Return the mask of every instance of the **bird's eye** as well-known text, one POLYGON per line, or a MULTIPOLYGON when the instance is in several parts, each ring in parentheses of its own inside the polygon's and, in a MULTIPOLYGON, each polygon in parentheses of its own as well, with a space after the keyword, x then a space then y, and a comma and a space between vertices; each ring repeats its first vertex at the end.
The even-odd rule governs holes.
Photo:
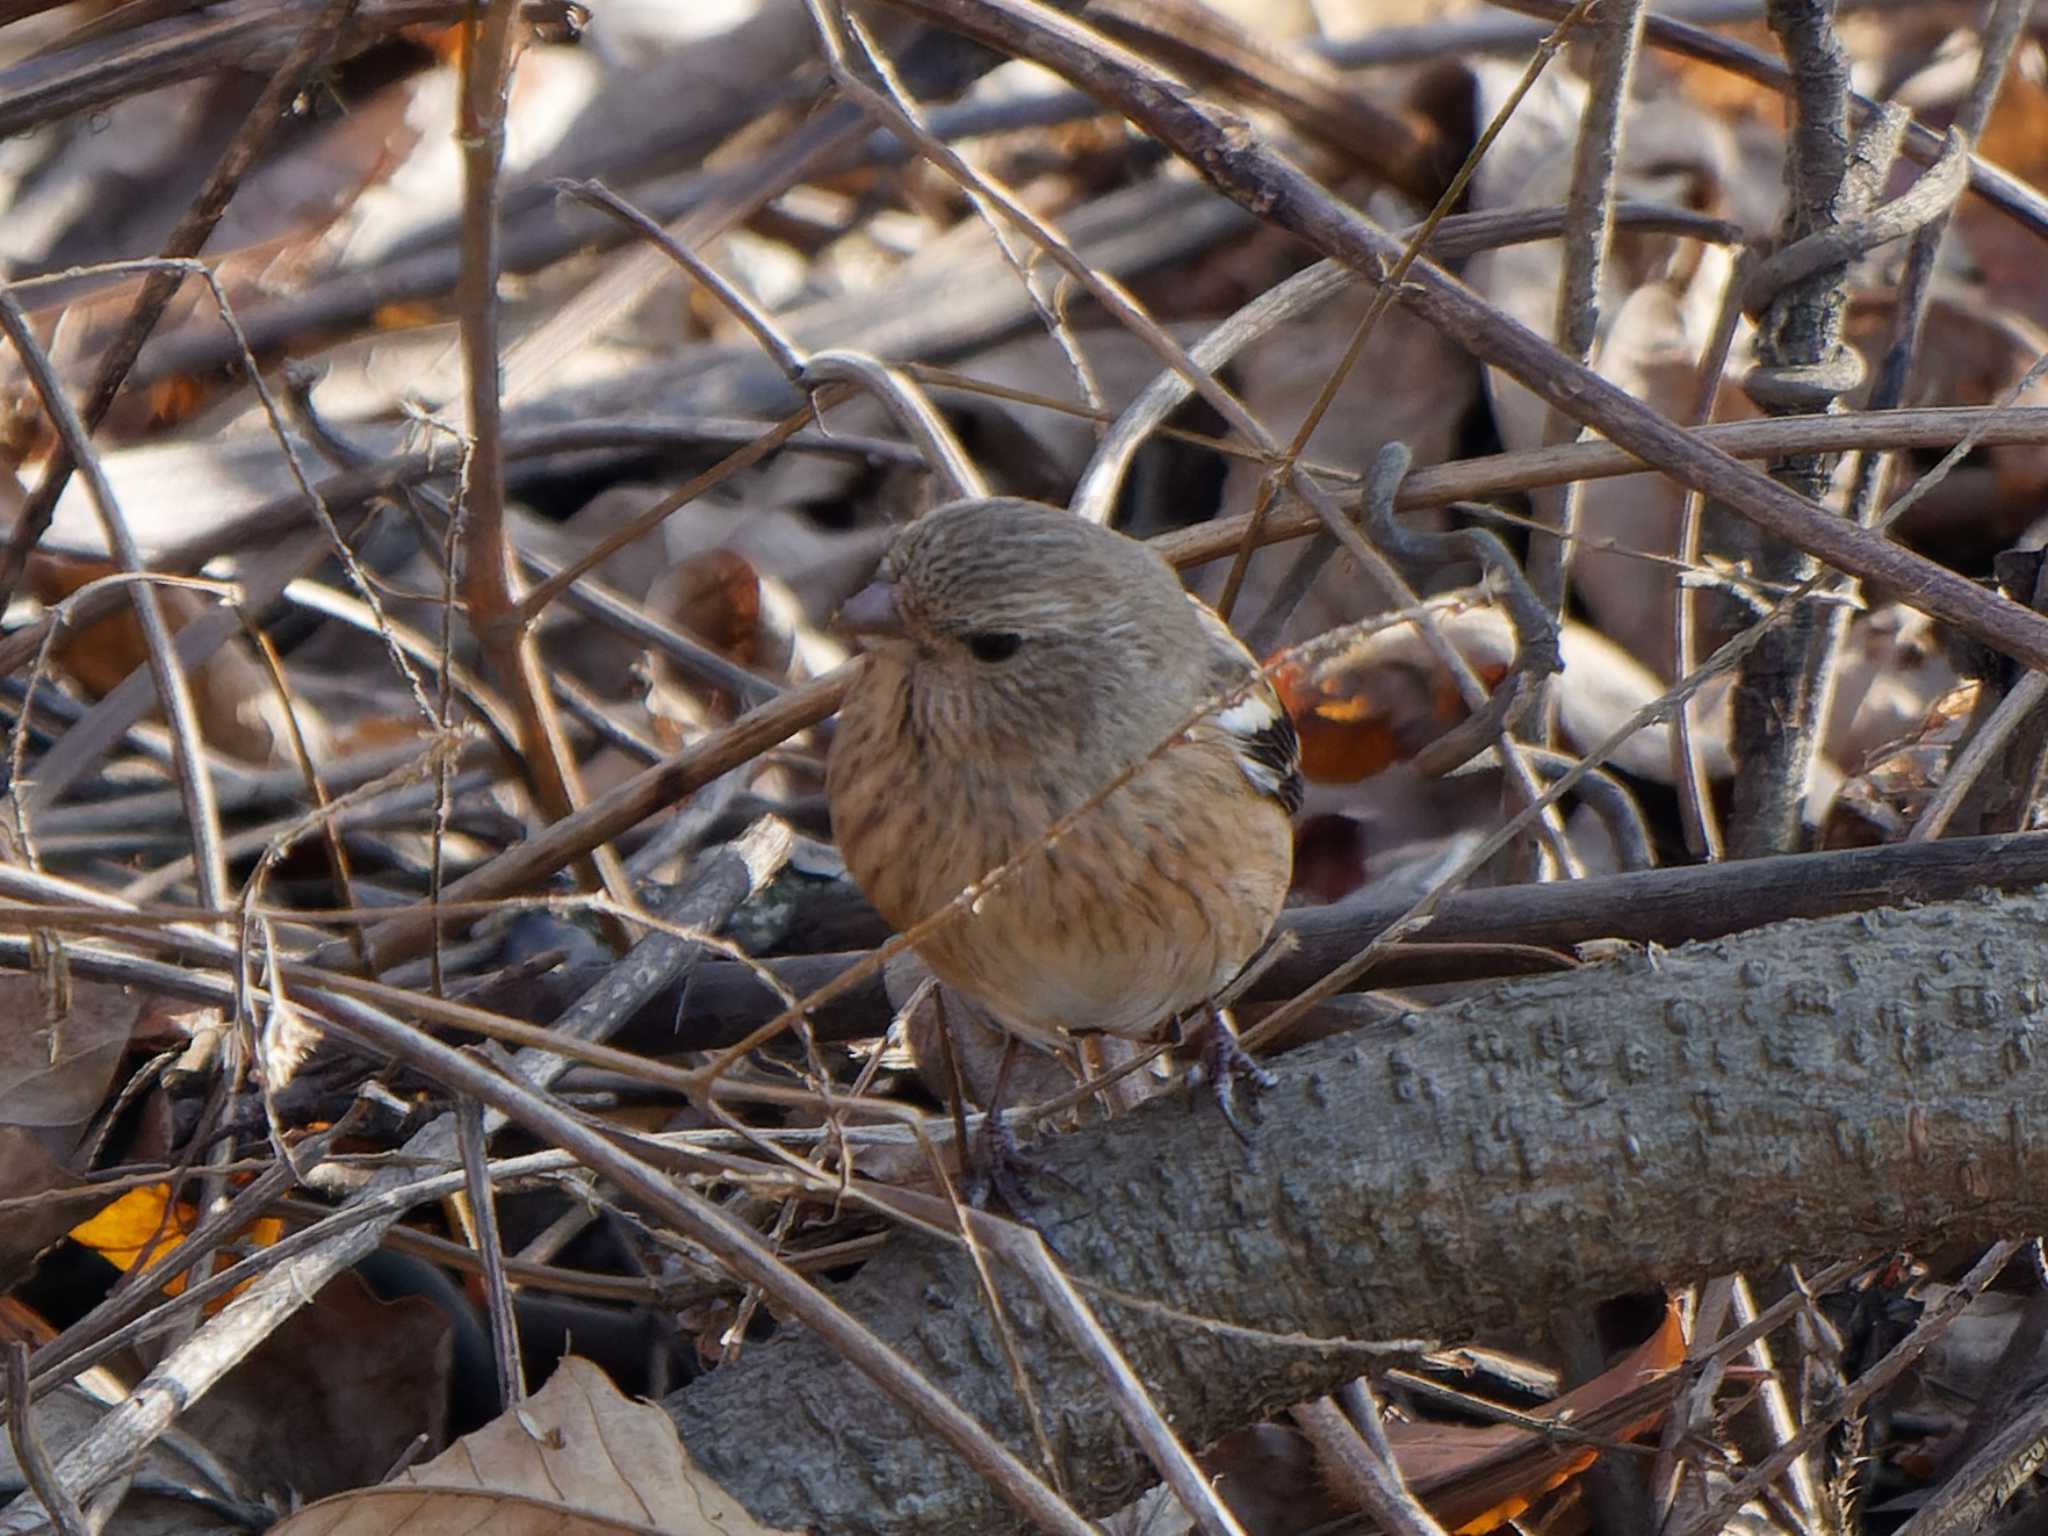
POLYGON ((967 647, 975 658, 985 663, 997 663, 1014 656, 1021 647, 1023 637, 1013 632, 987 631, 971 633, 966 638, 967 647))

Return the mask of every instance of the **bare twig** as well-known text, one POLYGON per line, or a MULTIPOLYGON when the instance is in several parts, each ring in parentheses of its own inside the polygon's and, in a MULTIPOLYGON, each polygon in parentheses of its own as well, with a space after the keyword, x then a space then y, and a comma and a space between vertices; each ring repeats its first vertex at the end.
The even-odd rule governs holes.
MULTIPOLYGON (((334 998, 329 1021, 373 1049, 399 1054, 458 1092, 471 1094, 578 1158, 712 1253, 736 1275, 764 1287, 815 1335, 832 1341, 880 1388, 923 1422, 1042 1528, 1083 1536, 1091 1529, 1010 1453, 1001 1441, 960 1409, 849 1313, 779 1261, 753 1232, 712 1202, 669 1179, 520 1082, 493 1073, 463 1054, 371 1009, 334 998)), ((188 1363, 175 1356, 152 1371, 89 1440, 64 1458, 58 1469, 69 1487, 94 1487, 119 1468, 195 1393, 174 1367, 188 1363)), ((277 1272, 210 1322, 206 1331, 228 1334, 259 1311, 297 1305, 298 1276, 287 1270, 277 1272)), ((17 1500, 0 1519, 0 1531, 18 1532, 40 1514, 29 1500, 17 1500)), ((363 1241, 359 1232, 337 1259, 363 1241)))
POLYGON ((1681 1536, 1706 1536, 1721 1529, 1723 1522, 1774 1482, 1796 1460, 1813 1449, 1920 1358, 1993 1280, 2022 1245, 2018 1240, 1994 1243, 1950 1293, 1928 1307, 1913 1330, 1880 1360, 1855 1380, 1826 1414, 1811 1419, 1796 1436, 1769 1455, 1710 1505, 1681 1536))
MULTIPOLYGON (((269 70, 301 42, 309 25, 314 24, 327 0, 294 0, 281 6, 264 0, 232 0, 225 4, 179 7, 180 13, 131 25, 104 39, 88 34, 77 44, 18 61, 0 79, 0 135, 12 137, 57 118, 83 113, 141 92, 229 69, 269 70)), ((412 25, 448 25, 462 20, 470 0, 361 0, 331 52, 350 56, 412 25)), ((525 13, 533 23, 559 25, 571 7, 565 0, 526 0, 525 13)))
POLYGON ((774 321, 733 284, 667 233, 661 226, 599 182, 563 182, 560 189, 624 224, 680 265, 746 328, 792 385, 816 391, 829 384, 858 385, 874 395, 919 450, 933 473, 946 483, 955 499, 987 495, 986 485, 945 422, 912 378, 869 354, 842 348, 808 356, 782 333, 774 321))
MULTIPOLYGON (((505 134, 504 121, 519 0, 492 0, 468 34, 462 58, 458 135, 464 165, 463 272, 458 294, 469 438, 463 501, 462 563, 463 595, 471 628, 519 719, 521 756, 541 811, 551 821, 572 814, 584 800, 576 765, 548 690, 536 643, 511 586, 512 561, 506 529, 498 335, 499 226, 498 197, 505 134)), ((597 878, 616 901, 631 907, 631 887, 615 853, 606 846, 590 851, 597 878)))
MULTIPOLYGON (((765 459, 813 422, 815 414, 850 397, 851 390, 821 389, 811 403, 770 426, 756 429, 756 434, 721 461, 691 479, 538 584, 522 600, 516 613, 522 623, 528 623, 557 597, 612 554, 646 534, 681 507, 745 469, 765 459)), ((752 689, 739 689, 743 696, 760 691, 758 678, 752 689)))
MULTIPOLYGON (((1763 288, 1752 271, 1744 305, 1759 312, 1758 365, 1744 381, 1745 390, 1769 413, 1824 411, 1861 380, 1860 360, 1842 343, 1851 248, 1834 237, 1842 224, 1861 216, 1891 160, 1907 117, 1902 108, 1890 110, 1852 151, 1848 128, 1848 60, 1827 6, 1807 0, 1770 0, 1766 12, 1787 58, 1792 115, 1780 280, 1763 288)), ((1812 609, 1787 616, 1746 660, 1734 696, 1735 751, 1742 768, 1733 787, 1728 851, 1737 858, 1797 850, 1819 723, 1824 718, 1833 674, 1822 669, 1841 610, 1812 609)), ((1810 584, 1822 568, 1812 552, 1798 542, 1754 534, 1753 565, 1768 580, 1810 584)), ((1772 476, 1799 495, 1817 502, 1829 493, 1833 462, 1811 455, 1779 462, 1772 476)))
POLYGON ((1951 761, 1938 790, 1925 806, 1907 834, 1908 841, 1924 841, 1938 838, 1981 775, 2025 722, 2048 700, 2048 673, 2028 672, 2001 700, 1989 719, 1973 734, 1964 748, 1951 761))
MULTIPOLYGON (((1696 857, 1715 862, 1723 856, 1723 846, 1705 765, 1694 726, 1693 701, 1686 701, 1673 717, 1673 776, 1677 784, 1688 850, 1696 857)), ((1678 676, 1689 675, 1697 664, 1697 586, 1686 578, 1686 569, 1699 565, 1707 499, 1697 490, 1688 490, 1683 503, 1674 553, 1680 565, 1673 609, 1673 669, 1678 676)), ((1725 285, 1715 326, 1701 359, 1688 419, 1695 424, 1710 421, 1741 318, 1740 297, 1745 262, 1738 258, 1725 285)))
POLYGON ((1318 1450, 1322 1465, 1339 1482, 1348 1501, 1371 1515, 1381 1529, 1399 1536, 1443 1536, 1443 1529, 1409 1490, 1377 1419, 1379 1405, 1364 1377, 1353 1384, 1365 1411, 1355 1421, 1327 1397, 1296 1405, 1290 1415, 1318 1450))
POLYGON ((41 1500, 57 1536, 90 1536, 92 1529, 78 1501, 56 1473, 35 1426, 29 1378, 27 1345, 19 1341, 8 1341, 5 1352, 9 1436, 16 1466, 29 1489, 41 1500))
MULTIPOLYGON (((1668 15, 1652 14, 1647 20, 1645 37, 1650 44, 1703 60, 1781 93, 1796 90, 1797 81, 1785 64, 1750 45, 1668 15)), ((2011 173, 1973 157, 1970 163, 1970 189, 2032 235, 2048 235, 2048 197, 2011 173)), ((1944 136, 1922 125, 1909 122, 1903 148, 1915 160, 1931 165, 1945 150, 1944 136)), ((1494 5, 1553 20, 1567 11, 1572 0, 1490 0, 1494 5)), ((1887 110, 1886 105, 1853 92, 1846 97, 1851 113, 1861 122, 1887 110)))
POLYGON ((1400 558, 1424 561, 1448 547, 1480 562, 1490 576, 1501 584, 1501 603, 1511 617, 1517 648, 1508 674, 1495 685, 1485 707, 1429 744, 1415 759, 1418 771, 1431 778, 1448 772, 1514 727, 1521 710, 1562 667, 1557 620, 1539 598, 1498 536, 1485 529, 1470 528, 1438 534, 1403 529, 1390 514, 1398 488, 1411 460, 1405 444, 1389 443, 1377 455, 1362 501, 1362 519, 1381 547, 1400 558))
POLYGON ((465 1179, 466 1206, 473 1249, 481 1262, 494 1356, 497 1368, 502 1412, 516 1411, 528 1392, 511 1290, 497 1216, 496 1188, 488 1172, 484 1108, 476 1099, 464 1097, 456 1105, 456 1131, 465 1179))
MULTIPOLYGON (((1613 233, 1613 213, 1624 118, 1629 106, 1635 60, 1640 46, 1646 5, 1640 0, 1599 5, 1591 18, 1591 65, 1586 106, 1581 116, 1568 200, 1562 269, 1559 274, 1553 335, 1559 350, 1581 364, 1590 364, 1600 323, 1600 291, 1613 233)), ((1530 540, 1528 579, 1538 598, 1554 616, 1562 617, 1577 519, 1577 486, 1568 483, 1555 498, 1538 500, 1538 515, 1568 537, 1530 540)), ((1579 435, 1578 427, 1554 409, 1546 415, 1545 442, 1563 442, 1579 435)))
MULTIPOLYGON (((677 754, 646 770, 449 885, 444 895, 451 902, 499 896, 525 889, 657 811, 836 711, 858 663, 851 663, 811 682, 789 690, 677 754)), ((380 968, 424 951, 432 926, 417 917, 396 918, 371 930, 366 939, 380 968)))
MULTIPOLYGON (((102 697, 39 761, 22 797, 34 813, 48 811, 103 755, 109 747, 148 713, 155 690, 152 672, 140 668, 102 697)), ((242 608, 265 611, 290 582, 321 559, 326 544, 317 534, 304 534, 296 541, 248 560, 236 596, 242 608)), ((201 613, 173 636, 172 653, 184 667, 196 672, 219 647, 241 632, 241 619, 235 606, 224 604, 201 613)), ((89 611, 95 604, 83 603, 79 610, 89 611)))
MULTIPOLYGON (((184 215, 166 238, 160 257, 170 262, 198 257, 234 194, 280 123, 308 74, 321 64, 355 8, 358 0, 326 0, 270 78, 184 215)), ((102 352, 79 415, 88 433, 99 426, 148 338, 186 275, 173 269, 160 268, 149 273, 118 333, 102 352)), ((18 513, 0 561, 0 609, 5 607, 35 545, 45 532, 76 461, 61 443, 18 513)))
MULTIPOLYGON (((753 1233, 549 1104, 540 1091, 561 1072, 563 1059, 538 1049, 522 1053, 506 1077, 377 1010, 313 987, 301 994, 303 1004, 323 1010, 326 1022, 344 1031, 362 1027, 375 1048, 421 1063, 436 1078, 499 1109, 513 1103, 544 1138, 572 1149, 591 1166, 619 1179, 631 1193, 688 1233, 701 1217, 712 1222, 710 1247, 721 1252, 730 1239, 745 1256, 738 1269, 828 1336, 854 1339, 853 1350, 886 1375, 901 1364, 893 1355, 867 1353, 865 1331, 765 1252, 753 1233), (791 1284, 826 1306, 822 1314, 788 1291, 791 1284), (414 1044, 430 1046, 432 1066, 413 1055, 414 1044)), ((372 1220, 265 1276, 157 1367, 91 1437, 62 1458, 58 1469, 68 1489, 91 1489, 129 1465, 192 1402, 325 1282, 375 1244, 378 1230, 403 1212, 381 1208, 372 1220)), ((707 861, 677 900, 677 912, 714 928, 778 869, 788 841, 771 833, 744 841, 724 858, 707 861)), ((695 960, 695 951, 660 934, 614 971, 605 1002, 560 1023, 571 1037, 616 1026, 619 1014, 610 1001, 635 985, 658 984, 666 966, 695 960)), ((978 1465, 989 1466, 1053 1528, 1080 1532, 1062 1505, 948 1403, 936 1409, 951 1427, 948 1438, 980 1437, 965 1453, 978 1465)), ((231 1001, 234 982, 217 974, 161 967, 174 992, 231 1001)), ((412 1139, 407 1150, 419 1158, 446 1162, 455 1152, 453 1127, 445 1117, 412 1139)), ((31 1529, 37 1517, 34 1499, 22 1498, 0 1516, 0 1532, 31 1529)), ((353 1199, 366 1205, 410 1175, 385 1173, 373 1178, 353 1199)), ((233 953, 223 941, 186 926, 192 940, 224 959, 233 953)), ((919 1381, 905 1387, 913 1399, 936 1396, 919 1381)))
POLYGON ((806 361, 802 381, 812 389, 831 384, 858 384, 882 404, 895 422, 920 449, 934 474, 940 479, 950 500, 983 497, 989 493, 989 486, 920 387, 905 371, 890 367, 871 354, 832 349, 814 354, 806 361))
POLYGON ((978 1216, 973 1224, 986 1235, 981 1239, 1026 1274, 1068 1339, 1102 1377, 1124 1423, 1204 1536, 1243 1536, 1243 1527, 1219 1498, 1199 1466, 1153 1402, 1143 1382, 1103 1327, 1073 1281, 1048 1251, 1041 1235, 1027 1228, 978 1216))
MULTIPOLYGON (((1912 233, 1892 336, 1871 391, 1869 409, 1890 409, 1904 400, 1915 353, 1930 302, 1942 247, 1950 226, 1950 210, 1945 209, 1912 233)), ((1989 0, 1977 73, 1951 127, 1950 149, 1962 163, 1961 170, 1967 175, 1968 156, 1981 136, 2019 40, 2031 19, 2035 0, 1989 0)), ((1882 485, 1885 456, 1864 457, 1850 499, 1851 515, 1866 524, 1871 520, 1882 485)))
MULTIPOLYGON (((175 765, 193 849, 201 905, 217 910, 226 905, 229 881, 220 846, 220 824, 189 682, 177 660, 169 627, 153 583, 135 580, 127 588, 138 619, 156 691, 176 747, 175 765)), ((0 287, 0 326, 16 347, 61 441, 83 474, 108 545, 120 570, 139 575, 147 569, 88 436, 12 292, 0 287)))
MULTIPOLYGON (((2034 666, 2048 666, 2048 619, 1985 592, 1959 574, 1856 529, 1804 498, 1737 464, 1609 382, 1562 359, 1539 337, 1425 261, 1413 266, 1400 300, 1477 356, 1506 370, 1537 393, 1677 480, 1713 495, 1735 512, 1847 573, 1906 592, 1913 605, 2034 666)), ((1170 79, 1097 36, 1026 0, 890 0, 897 8, 931 16, 975 38, 1037 60, 1108 98, 1226 193, 1375 281, 1401 255, 1399 244, 1356 210, 1333 197, 1240 124, 1227 125, 1170 79)))

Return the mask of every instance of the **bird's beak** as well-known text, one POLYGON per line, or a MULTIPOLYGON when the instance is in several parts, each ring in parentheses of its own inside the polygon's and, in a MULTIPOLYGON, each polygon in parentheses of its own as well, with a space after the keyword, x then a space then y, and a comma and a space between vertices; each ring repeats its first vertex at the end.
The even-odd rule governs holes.
POLYGON ((875 580, 847 600, 839 611, 838 622, 841 628, 856 635, 903 639, 906 632, 895 586, 886 580, 875 580))

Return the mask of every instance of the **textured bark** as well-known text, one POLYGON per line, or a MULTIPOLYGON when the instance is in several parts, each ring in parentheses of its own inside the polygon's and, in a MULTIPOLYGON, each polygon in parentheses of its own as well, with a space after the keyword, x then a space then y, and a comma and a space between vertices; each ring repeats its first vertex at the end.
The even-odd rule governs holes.
MULTIPOLYGON (((1044 1178, 1046 1231, 1169 1418, 1194 1446, 1332 1386, 1361 1367, 1359 1350, 1205 1329, 1195 1318, 1323 1339, 1455 1338, 1483 1327, 1539 1331, 1552 1310, 1651 1285, 1800 1259, 2043 1229, 2048 1210, 2035 1185, 2048 1160, 2036 1128, 2048 1123, 2048 991, 2039 957, 2048 929, 2048 900, 2036 893, 1780 925, 1709 944, 1643 952, 1413 1016, 1397 1027, 1322 1042, 1275 1063, 1281 1082, 1260 1099, 1253 1157, 1220 1127, 1212 1106, 1162 1102, 1041 1149, 1056 1178, 1044 1178), (1151 1311, 1112 1301, 1104 1290, 1160 1303, 1151 1311)), ((791 1332, 674 1396, 668 1403, 693 1454, 770 1525, 900 1533, 1010 1530, 1014 1518, 966 1469, 809 1336, 791 1332)), ((840 1290, 840 1298, 1021 1452, 1030 1442, 968 1259, 949 1244, 907 1236, 840 1290)), ((1012 1288, 1007 1303, 1078 1504, 1099 1511, 1151 1480, 1089 1376, 1036 1301, 1012 1288)))

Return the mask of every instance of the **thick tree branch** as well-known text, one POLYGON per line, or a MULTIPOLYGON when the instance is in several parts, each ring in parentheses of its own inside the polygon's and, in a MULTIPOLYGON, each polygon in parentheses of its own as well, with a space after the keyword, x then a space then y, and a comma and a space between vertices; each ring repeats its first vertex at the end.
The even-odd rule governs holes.
MULTIPOLYGON (((1509 976, 1568 964, 1554 952, 1602 940, 1669 945, 1714 938, 1775 922, 1861 912, 1899 903, 1953 900, 1982 888, 2017 890, 2048 883, 2048 834, 2026 833, 1785 856, 1730 865, 1674 867, 1575 881, 1471 889, 1447 894, 1416 942, 1395 947, 1358 985, 1381 988, 1509 976)), ((696 969, 687 996, 661 995, 629 1027, 623 1043, 650 1050, 721 1048, 745 1037, 782 1012, 785 1003, 742 961, 713 958, 696 969)), ((1262 971, 1246 996, 1252 1002, 1282 1000, 1318 982, 1404 915, 1411 900, 1395 895, 1363 895, 1332 906, 1291 909, 1277 926, 1296 946, 1262 971)), ((881 1034, 893 1009, 879 974, 809 1015, 819 1039, 857 1039, 881 1034)), ((794 955, 765 962, 782 987, 800 997, 816 991, 868 956, 855 952, 794 955)), ((819 931, 820 911, 796 895, 790 921, 808 933, 819 931)), ((839 911, 840 932, 862 933, 860 914, 839 911)), ((880 919, 868 911, 866 921, 879 942, 880 919)), ((535 1018, 552 1015, 546 1006, 530 1010, 535 1018)))
MULTIPOLYGON (((1630 1290, 1782 1262, 2041 1229, 2047 1156, 2031 1129, 2048 1117, 2048 992, 2037 960, 2048 898, 2029 894, 1778 925, 1717 943, 1644 954, 1498 990, 1376 1032, 1328 1040, 1278 1062, 1280 1084, 1262 1098, 1254 1156, 1186 1106, 1165 1101, 1047 1147, 1043 1228, 1171 1422, 1192 1445, 1326 1391, 1360 1369, 1366 1339, 1544 1328, 1551 1311, 1630 1290)), ((691 1452, 770 1525, 897 1533, 1011 1529, 1002 1502, 815 1338, 793 1330, 669 1400, 691 1452)), ((966 1255, 938 1239, 905 1238, 837 1294, 976 1417, 1024 1448, 1030 1444, 966 1255)), ((1093 1377, 1021 1285, 1005 1299, 1074 1488, 1096 1510, 1118 1503, 1149 1477, 1093 1377)))

